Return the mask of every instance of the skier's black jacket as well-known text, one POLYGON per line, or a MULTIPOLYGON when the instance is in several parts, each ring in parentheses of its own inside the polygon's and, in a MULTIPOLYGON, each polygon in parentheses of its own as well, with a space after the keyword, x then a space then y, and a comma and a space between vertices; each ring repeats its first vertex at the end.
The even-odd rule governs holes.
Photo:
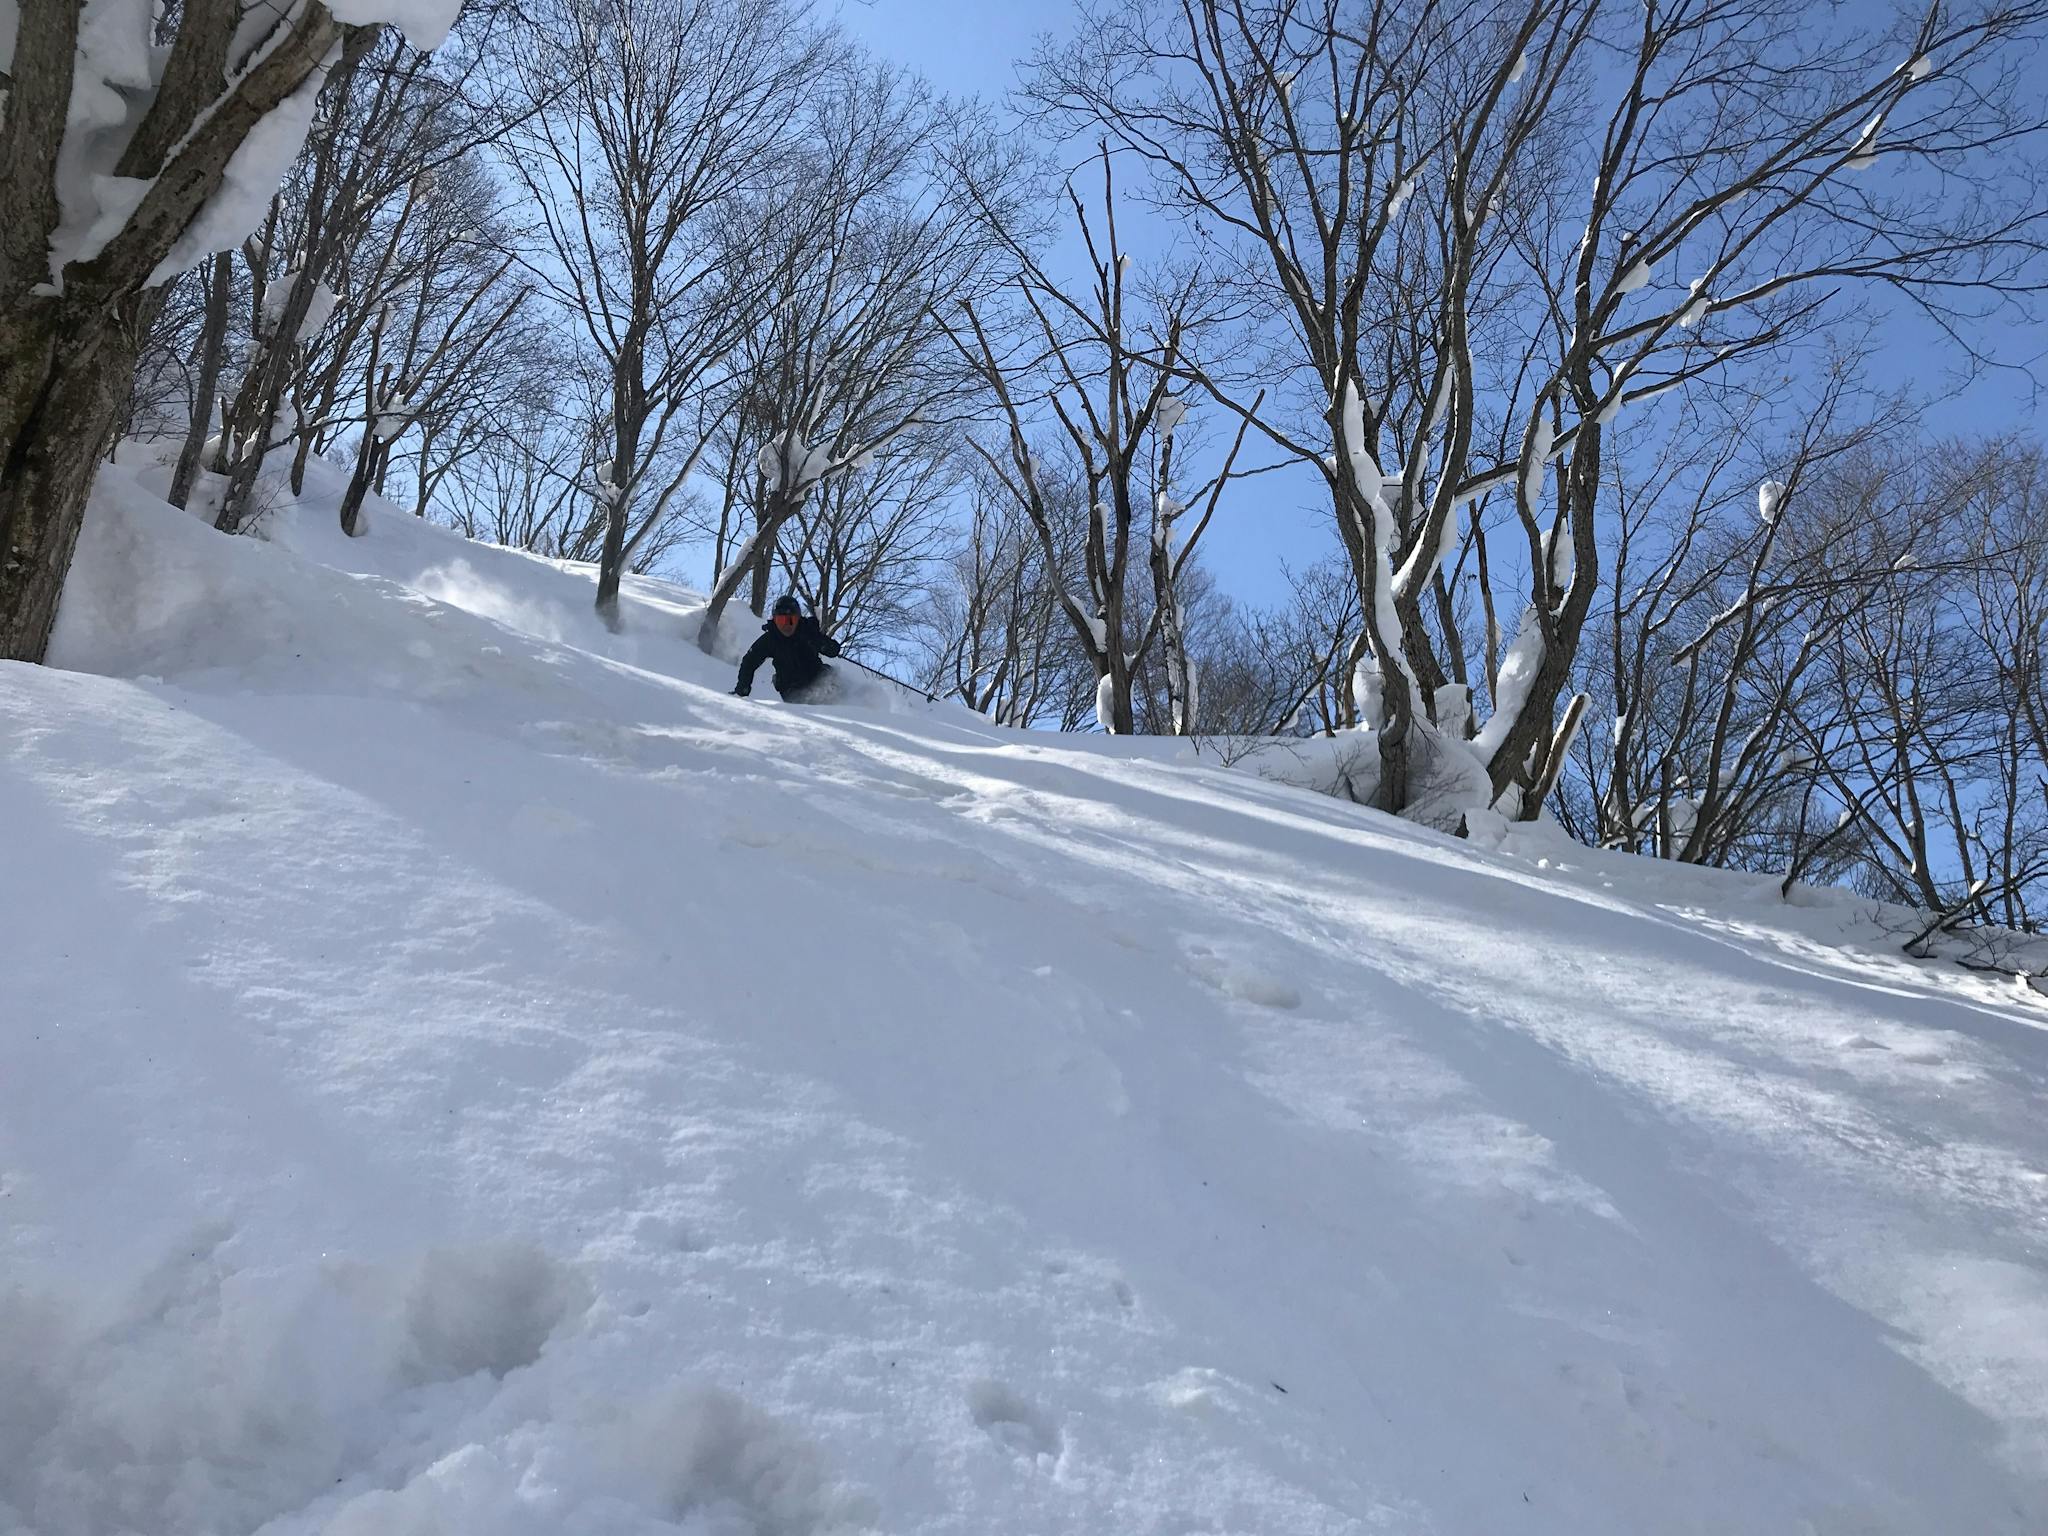
POLYGON ((740 665, 737 692, 747 694, 757 671, 764 662, 772 662, 774 687, 784 696, 810 686, 826 671, 822 658, 841 655, 840 643, 823 633, 814 617, 803 616, 790 636, 784 637, 771 621, 763 625, 763 634, 748 651, 740 665))

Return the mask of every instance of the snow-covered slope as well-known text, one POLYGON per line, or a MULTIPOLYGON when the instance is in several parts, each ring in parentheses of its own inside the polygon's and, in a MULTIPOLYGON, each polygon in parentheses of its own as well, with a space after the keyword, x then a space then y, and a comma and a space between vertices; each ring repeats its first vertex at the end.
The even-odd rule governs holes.
POLYGON ((0 669, 0 1533, 521 1536, 525 1533, 1292 1533, 2037 1532, 2048 1527, 2048 1013, 2009 985, 1900 960, 1839 903, 1786 907, 1739 881, 1664 872, 1538 840, 1492 853, 1153 744, 1022 736, 922 702, 805 710, 726 696, 731 671, 695 650, 687 594, 640 582, 616 637, 588 617, 589 574, 462 542, 373 505, 369 537, 349 544, 312 508, 280 510, 269 543, 221 540, 112 470, 98 491, 58 635, 59 669, 0 669))

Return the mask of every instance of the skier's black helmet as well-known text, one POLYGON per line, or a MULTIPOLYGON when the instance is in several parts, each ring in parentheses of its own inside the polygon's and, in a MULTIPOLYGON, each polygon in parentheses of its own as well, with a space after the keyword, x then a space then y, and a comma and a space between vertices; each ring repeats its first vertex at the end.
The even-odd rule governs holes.
POLYGON ((786 615, 796 617, 801 615, 801 606, 799 600, 793 595, 785 595, 778 598, 772 606, 771 617, 786 615))

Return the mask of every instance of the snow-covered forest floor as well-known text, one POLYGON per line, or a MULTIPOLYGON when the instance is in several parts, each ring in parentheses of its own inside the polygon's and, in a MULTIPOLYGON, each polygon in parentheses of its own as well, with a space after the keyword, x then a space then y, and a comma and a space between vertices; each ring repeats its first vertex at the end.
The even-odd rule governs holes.
POLYGON ((731 666, 697 651, 689 594, 631 582, 621 635, 590 617, 590 572, 465 542, 373 503, 364 540, 332 530, 337 482, 317 464, 306 505, 275 510, 264 541, 221 539, 116 466, 101 475, 48 668, 0 668, 0 1533, 60 1536, 909 1533, 2036 1533, 2048 1527, 2048 1007, 2010 980, 1906 959, 1886 922, 1850 900, 1595 854, 1532 831, 1476 847, 1217 762, 1179 744, 1020 734, 872 687, 841 708, 730 698, 731 666))

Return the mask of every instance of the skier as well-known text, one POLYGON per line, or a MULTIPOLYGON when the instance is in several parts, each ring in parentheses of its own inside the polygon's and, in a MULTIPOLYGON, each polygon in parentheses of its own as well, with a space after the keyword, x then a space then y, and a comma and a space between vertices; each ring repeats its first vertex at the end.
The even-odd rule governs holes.
POLYGON ((750 694, 753 677, 763 663, 773 661, 773 685, 785 701, 802 702, 816 697, 834 674, 822 658, 841 655, 840 643, 824 633, 815 618, 803 616, 797 597, 786 595, 777 599, 761 636, 743 658, 733 693, 744 698, 750 694))

